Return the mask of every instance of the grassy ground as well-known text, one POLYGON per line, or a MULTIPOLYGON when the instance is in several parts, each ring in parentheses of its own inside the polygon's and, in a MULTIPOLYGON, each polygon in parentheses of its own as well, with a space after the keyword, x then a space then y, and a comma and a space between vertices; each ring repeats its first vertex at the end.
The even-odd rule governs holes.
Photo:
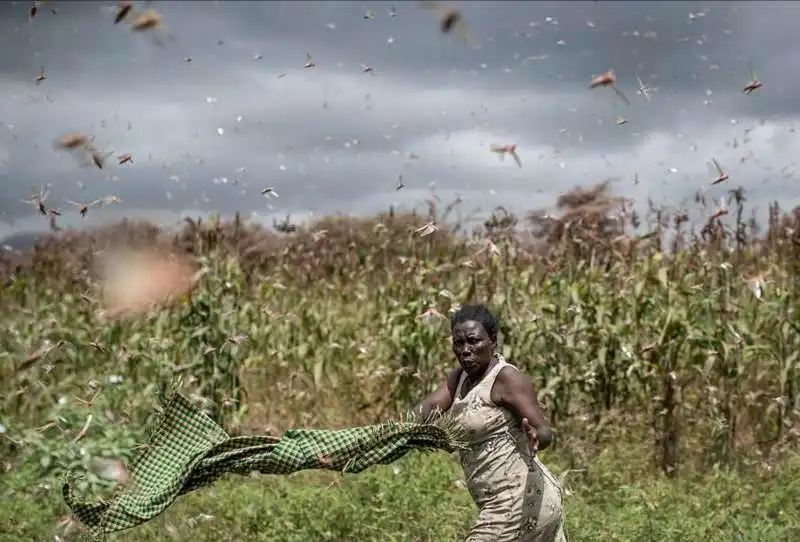
MULTIPOLYGON (((358 540, 364 542, 455 541, 467 531, 476 511, 466 491, 460 487, 461 473, 455 460, 445 454, 415 454, 389 466, 379 467, 360 475, 343 476, 328 473, 306 472, 287 477, 229 478, 214 486, 180 498, 176 505, 151 523, 119 535, 109 536, 109 540, 146 542, 165 541, 209 542, 223 540, 297 542, 358 540)), ((719 472, 672 483, 661 476, 635 471, 635 455, 628 449, 602 453, 587 472, 569 474, 566 480, 570 494, 566 498, 568 534, 573 541, 731 542, 788 542, 800 539, 800 514, 795 513, 800 497, 800 459, 791 459, 773 471, 748 469, 749 474, 719 472)), ((32 489, 21 479, 4 479, 5 486, 23 486, 3 491, 0 509, 0 542, 53 540, 57 522, 66 512, 57 485, 32 489)), ((560 473, 557 457, 543 457, 560 473)), ((76 531, 69 539, 81 539, 76 531)))

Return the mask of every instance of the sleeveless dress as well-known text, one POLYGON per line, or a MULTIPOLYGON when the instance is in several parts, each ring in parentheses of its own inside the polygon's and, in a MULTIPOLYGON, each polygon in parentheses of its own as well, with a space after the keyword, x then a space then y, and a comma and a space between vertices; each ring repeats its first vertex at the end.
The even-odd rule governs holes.
POLYGON ((497 406, 491 399, 491 390, 499 372, 506 367, 516 368, 497 355, 497 360, 479 383, 461 397, 461 390, 467 374, 462 372, 451 409, 452 418, 465 430, 468 449, 460 453, 459 458, 464 471, 467 488, 479 509, 478 518, 464 542, 566 542, 563 524, 563 510, 562 489, 556 478, 540 460, 530 452, 527 437, 518 419, 507 409, 497 406))

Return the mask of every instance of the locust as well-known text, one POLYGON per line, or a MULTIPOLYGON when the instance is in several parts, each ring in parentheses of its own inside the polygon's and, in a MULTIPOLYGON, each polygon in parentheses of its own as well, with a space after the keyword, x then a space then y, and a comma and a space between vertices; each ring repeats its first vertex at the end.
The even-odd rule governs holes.
POLYGON ((428 236, 439 230, 439 227, 433 222, 429 222, 413 231, 418 234, 422 237, 428 236))
POLYGON ((626 105, 630 104, 628 99, 617 87, 617 79, 613 70, 608 71, 595 77, 591 80, 589 87, 591 90, 599 87, 612 88, 616 94, 626 105))
POLYGON ((56 343, 51 343, 47 341, 36 350, 28 354, 22 362, 17 368, 17 370, 23 370, 27 368, 32 364, 42 359, 55 349, 63 345, 65 341, 59 341, 56 343))
POLYGON ((305 69, 309 69, 317 67, 317 65, 314 61, 310 53, 306 53, 306 62, 303 67, 305 69))
POLYGON ((724 171, 716 159, 712 157, 712 160, 709 164, 709 169, 714 177, 711 182, 711 186, 719 184, 729 179, 729 174, 724 171))
POLYGON ((444 319, 444 315, 439 312, 435 306, 429 306, 425 311, 419 314, 417 318, 423 321, 428 324, 433 323, 437 320, 444 319))
POLYGON ((58 215, 54 213, 49 213, 49 227, 53 232, 57 232, 61 230, 61 228, 57 223, 57 217, 58 215))
POLYGON ((755 275, 757 276, 746 279, 746 283, 748 287, 752 292, 754 296, 758 298, 762 298, 764 294, 764 290, 767 282, 762 274, 755 275))
POLYGON ((47 77, 45 73, 44 67, 40 67, 40 71, 35 80, 35 85, 39 85, 44 81, 48 78, 47 77))
POLYGON ((709 221, 712 221, 721 217, 728 214, 729 210, 728 205, 724 197, 721 197, 719 205, 712 215, 710 216, 709 221))
POLYGON ((102 199, 99 199, 92 202, 86 203, 81 203, 75 202, 71 200, 65 200, 70 204, 77 208, 79 213, 81 217, 85 218, 87 214, 89 209, 97 205, 104 203, 102 199))
POLYGON ((106 158, 112 154, 110 153, 104 154, 100 151, 96 151, 92 152, 92 163, 100 169, 104 168, 106 158))
POLYGON ((267 188, 262 189, 261 194, 267 197, 274 197, 278 199, 279 195, 275 190, 275 189, 271 187, 267 187, 267 188))
POLYGON ((115 203, 121 203, 122 200, 117 196, 113 195, 110 195, 106 196, 100 200, 103 204, 109 205, 115 203))
POLYGON ((38 0, 34 0, 32 4, 29 9, 28 18, 30 23, 38 14, 41 3, 39 0, 38 0))
POLYGON ((463 41, 469 41, 469 32, 463 14, 458 10, 452 7, 444 5, 436 1, 430 0, 420 2, 420 8, 427 10, 434 11, 437 15, 439 19, 439 25, 440 31, 444 34, 449 34, 454 31, 463 41))
POLYGON ((750 74, 751 76, 751 81, 743 88, 743 92, 747 95, 749 95, 753 92, 757 90, 762 88, 763 84, 758 78, 756 74, 754 69, 751 68, 750 74))
POLYGON ((50 192, 49 186, 46 187, 42 187, 28 200, 19 200, 25 203, 27 203, 36 207, 42 216, 48 216, 48 211, 45 205, 45 202, 50 192))
POLYGON ((91 144, 92 138, 83 133, 77 132, 72 132, 66 134, 59 139, 57 143, 57 147, 66 150, 74 150, 79 149, 88 150, 92 149, 91 144))
POLYGON ((650 103, 650 93, 657 89, 646 86, 638 75, 636 77, 638 85, 637 93, 641 95, 650 103))
POLYGON ((506 154, 511 155, 517 165, 521 168, 522 166, 521 160, 519 156, 516 151, 517 147, 517 144, 509 145, 502 145, 492 144, 490 147, 491 152, 496 153, 503 160, 506 154))
POLYGON ((69 151, 73 151, 80 150, 91 158, 89 163, 83 163, 83 165, 90 165, 92 161, 101 168, 103 157, 95 148, 93 144, 94 137, 80 132, 72 132, 64 135, 56 142, 55 146, 59 149, 69 151), (100 160, 101 164, 96 163, 100 160))
POLYGON ((117 8, 117 12, 114 19, 114 24, 118 24, 124 20, 133 10, 133 6, 132 2, 128 1, 119 1, 117 8))
POLYGON ((132 21, 132 31, 142 31, 151 30, 162 26, 163 22, 162 16, 154 10, 148 10, 138 14, 132 21))
POLYGON ((92 408, 96 400, 102 392, 102 389, 96 389, 88 399, 83 399, 73 395, 73 399, 74 399, 82 404, 84 408, 92 408))
POLYGON ((92 148, 90 148, 89 151, 90 157, 89 155, 90 160, 83 164, 84 167, 93 165, 102 170, 105 168, 105 163, 107 158, 113 154, 113 151, 105 153, 105 152, 92 148))
POLYGON ((174 36, 164 28, 163 19, 161 14, 151 9, 146 11, 138 13, 131 21, 131 31, 138 33, 148 32, 157 30, 161 30, 161 35, 157 35, 153 38, 156 45, 163 48, 165 45, 166 40, 175 40, 174 36))
POLYGON ((122 486, 129 485, 132 481, 132 476, 124 460, 120 458, 91 458, 89 465, 90 472, 103 479, 115 482, 122 486))
POLYGON ((61 208, 52 208, 48 210, 49 222, 49 226, 52 231, 57 232, 61 230, 57 223, 57 219, 61 216, 61 208))
POLYGON ((130 153, 126 153, 119 156, 118 157, 118 164, 123 165, 121 164, 129 163, 133 164, 134 163, 132 155, 130 153))

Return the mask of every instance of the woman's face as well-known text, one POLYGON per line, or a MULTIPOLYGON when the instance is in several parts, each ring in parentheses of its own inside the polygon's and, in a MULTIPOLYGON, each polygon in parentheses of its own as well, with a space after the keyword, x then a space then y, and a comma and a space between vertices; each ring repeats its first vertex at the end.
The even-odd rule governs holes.
POLYGON ((483 325, 476 321, 470 320, 456 324, 452 330, 452 345, 453 351, 461 367, 470 375, 481 375, 488 367, 493 358, 494 345, 483 325))

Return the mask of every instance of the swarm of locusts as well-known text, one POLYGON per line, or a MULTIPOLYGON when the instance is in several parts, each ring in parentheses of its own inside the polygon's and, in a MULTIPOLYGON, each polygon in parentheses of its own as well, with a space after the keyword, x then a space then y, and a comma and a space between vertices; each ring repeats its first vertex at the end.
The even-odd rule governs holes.
MULTIPOLYGON (((656 209, 641 221, 626 198, 612 196, 610 182, 561 194, 555 205, 520 218, 498 208, 469 236, 456 236, 466 225, 447 220, 460 200, 440 211, 432 201, 427 215, 393 212, 366 219, 330 218, 305 226, 273 220, 274 233, 242 222, 192 221, 181 231, 165 231, 151 224, 122 222, 116 241, 102 236, 117 225, 47 238, 33 257, 18 264, 0 258, 0 279, 10 286, 0 291, 8 358, 0 367, 1 411, 10 427, 28 425, 52 430, 34 444, 58 440, 102 439, 102 415, 110 425, 124 407, 133 414, 143 385, 177 372, 190 372, 202 400, 224 405, 240 376, 259 371, 257 380, 243 376, 241 386, 275 390, 286 413, 335 412, 338 417, 381 419, 408 394, 400 375, 413 376, 415 388, 440 380, 441 360, 446 354, 446 315, 461 301, 480 297, 503 306, 515 359, 535 361, 543 381, 541 396, 567 435, 573 426, 581 434, 621 413, 634 425, 659 428, 657 444, 679 441, 669 428, 687 424, 699 446, 683 446, 681 453, 722 449, 753 449, 743 441, 749 430, 765 442, 778 443, 797 427, 796 391, 800 385, 800 362, 792 354, 800 349, 793 308, 798 306, 794 264, 800 256, 800 212, 781 216, 771 207, 766 236, 742 220, 742 192, 735 190, 700 210, 705 227, 695 236, 688 210, 656 209), (51 397, 67 397, 79 386, 92 386, 115 370, 138 379, 124 400, 88 416, 83 427, 62 428, 50 409, 51 397), (728 412, 730 405, 746 405, 755 422, 742 424, 728 412), (731 370, 697 370, 723 355, 731 370), (155 311, 154 319, 104 325, 107 319, 133 318, 155 311), (188 299, 188 319, 167 309, 188 299), (86 314, 99 307, 100 325, 86 314), (123 247, 122 238, 148 248, 123 247), (335 408, 308 408, 309 400, 335 408), (730 428, 720 430, 720 420, 731 420, 730 428), (194 257, 202 258, 212 269, 203 268, 194 257), (674 223, 674 235, 663 235, 674 223), (731 230, 721 220, 736 222, 731 230)), ((55 147, 78 157, 94 171, 107 169, 110 153, 98 149, 92 135, 72 131, 59 139, 55 147)), ((113 21, 147 37, 163 27, 163 17, 153 10, 139 11, 128 1, 119 2, 113 21)), ((126 485, 134 481, 121 458, 99 457, 100 447, 86 447, 90 468, 97 476, 126 485)), ((437 15, 438 33, 469 36, 462 12, 435 2, 422 2, 437 15)), ((63 208, 48 205, 52 186, 44 184, 26 202, 55 229, 63 208)), ((594 77, 583 92, 611 93, 627 104, 613 70, 594 77)), ((713 158, 703 187, 721 190, 734 175, 713 158)), ((497 159, 523 166, 517 141, 491 144, 497 159)), ((115 195, 89 201, 65 200, 82 219, 94 208, 121 201, 115 195)), ((636 75, 637 95, 648 102, 654 90, 636 75)), ((754 74, 743 92, 748 96, 763 86, 754 74)), ((0 424, 0 457, 11 437, 0 424)), ((116 154, 117 165, 135 164, 132 154, 116 154)), ((266 200, 279 198, 273 186, 260 190, 266 200)), ((303 70, 319 68, 308 52, 303 70)), ((50 85, 43 66, 35 84, 50 85)), ((626 130, 627 119, 618 115, 615 130, 626 130)), ((35 17, 42 2, 36 1, 29 15, 35 17)), ((361 65, 362 72, 376 74, 371 66, 361 65)), ((401 174, 395 189, 406 186, 401 174)), ((673 465, 663 458, 664 472, 673 465)))
MULTIPOLYGON (((96 148, 93 143, 93 137, 81 132, 70 132, 60 137, 55 144, 56 149, 78 154, 82 161, 82 165, 95 167, 102 170, 106 167, 106 159, 113 153, 106 153, 96 148)), ((61 229, 57 224, 56 219, 62 215, 62 207, 48 207, 46 202, 50 192, 50 186, 48 185, 37 190, 29 199, 21 201, 35 207, 40 215, 48 217, 51 230, 57 231, 61 229)), ((80 216, 85 217, 89 209, 98 205, 104 204, 121 203, 120 197, 110 195, 92 202, 78 203, 70 200, 66 202, 78 209, 80 216)), ((126 153, 118 157, 118 164, 133 163, 132 154, 126 153)))
POLYGON ((93 165, 99 169, 104 169, 107 154, 95 147, 93 143, 94 138, 86 134, 78 132, 72 132, 62 136, 56 143, 57 148, 67 151, 72 152, 78 151, 82 157, 89 159, 84 163, 93 165))
MULTIPOLYGON (((92 165, 102 170, 106 168, 106 159, 114 153, 112 152, 105 152, 95 147, 93 143, 95 137, 79 132, 71 132, 62 136, 57 140, 56 145, 57 149, 69 152, 77 152, 79 157, 83 158, 83 165, 92 165)), ((134 160, 132 154, 128 153, 118 154, 118 163, 121 165, 128 163, 133 164, 134 160)))

